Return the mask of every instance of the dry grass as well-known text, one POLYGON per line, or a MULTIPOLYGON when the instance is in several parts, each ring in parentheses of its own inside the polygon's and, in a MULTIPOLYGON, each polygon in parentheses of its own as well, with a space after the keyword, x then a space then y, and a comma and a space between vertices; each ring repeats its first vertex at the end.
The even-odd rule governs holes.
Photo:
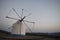
POLYGON ((0 36, 0 40, 60 40, 60 38, 52 38, 40 36, 0 36))

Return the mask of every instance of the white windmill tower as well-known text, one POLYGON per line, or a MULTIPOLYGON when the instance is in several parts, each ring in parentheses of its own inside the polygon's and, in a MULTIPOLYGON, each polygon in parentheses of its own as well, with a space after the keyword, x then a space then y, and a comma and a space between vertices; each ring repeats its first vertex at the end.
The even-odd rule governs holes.
MULTIPOLYGON (((11 9, 18 15, 19 19, 11 17, 6 16, 6 18, 8 18, 12 19, 17 20, 17 22, 13 24, 11 33, 13 34, 11 35, 22 36, 20 35, 25 35, 26 33, 26 27, 28 27, 28 28, 32 33, 32 30, 26 25, 25 21, 31 23, 35 24, 34 23, 36 22, 32 22, 25 20, 24 19, 28 16, 23 16, 23 10, 22 8, 22 13, 20 17, 14 8, 11 9), (24 25, 23 27, 23 23, 27 26, 25 27, 24 25)), ((29 13, 28 17, 30 15, 29 13)))

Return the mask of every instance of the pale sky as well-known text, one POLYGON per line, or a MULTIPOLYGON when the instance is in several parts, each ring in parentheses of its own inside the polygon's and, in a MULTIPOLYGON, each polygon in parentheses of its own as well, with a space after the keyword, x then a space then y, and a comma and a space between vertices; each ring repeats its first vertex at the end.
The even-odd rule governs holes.
POLYGON ((36 32, 60 32, 60 0, 0 0, 0 29, 6 30, 9 31, 11 30, 7 28, 11 28, 11 25, 15 22, 17 21, 10 19, 6 19, 5 16, 8 16, 6 15, 11 16, 15 18, 18 18, 16 14, 15 14, 13 10, 12 12, 12 8, 15 8, 19 15, 21 14, 21 10, 23 7, 24 11, 24 15, 29 15, 27 14, 32 13, 28 18, 27 16, 26 20, 33 21, 35 21, 35 26, 33 27, 29 27, 34 30, 31 31, 36 32), (8 15, 8 13, 11 9, 11 13, 8 15))

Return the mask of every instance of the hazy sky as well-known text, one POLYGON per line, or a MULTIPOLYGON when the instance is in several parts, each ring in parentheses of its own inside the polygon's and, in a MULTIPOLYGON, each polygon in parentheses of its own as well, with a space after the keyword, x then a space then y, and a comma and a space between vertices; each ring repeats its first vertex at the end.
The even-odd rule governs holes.
MULTIPOLYGON (((8 16, 6 15, 11 16, 15 18, 19 18, 17 16, 12 9, 13 8, 15 8, 19 15, 21 15, 21 10, 23 7, 24 11, 24 15, 29 15, 27 14, 32 13, 32 15, 26 18, 26 20, 33 21, 37 22, 35 24, 35 26, 32 31, 35 32, 60 32, 60 0, 0 0, 0 29, 3 29, 9 31, 11 30, 7 28, 10 28, 15 21, 16 23, 16 20, 6 19, 5 16, 8 16), (8 15, 9 10, 10 11, 11 9, 11 13, 8 15)), ((31 29, 33 28, 31 27, 30 27, 31 29)))

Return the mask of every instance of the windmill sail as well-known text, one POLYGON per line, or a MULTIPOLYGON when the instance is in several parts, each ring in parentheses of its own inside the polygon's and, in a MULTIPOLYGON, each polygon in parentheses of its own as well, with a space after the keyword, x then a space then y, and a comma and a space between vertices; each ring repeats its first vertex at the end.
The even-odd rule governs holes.
POLYGON ((12 9, 18 15, 19 19, 13 17, 8 17, 7 15, 6 18, 14 19, 14 20, 17 20, 17 22, 12 25, 12 30, 11 33, 12 33, 12 35, 18 35, 19 36, 19 35, 21 36, 21 35, 25 35, 26 34, 26 27, 28 27, 28 28, 32 32, 32 30, 27 25, 25 22, 28 22, 28 23, 35 23, 35 22, 30 22, 30 21, 24 20, 26 17, 28 17, 30 14, 28 16, 23 16, 23 9, 22 9, 22 13, 20 17, 19 14, 16 12, 16 10, 13 8, 12 9), (25 22, 24 22, 25 21, 25 22))

